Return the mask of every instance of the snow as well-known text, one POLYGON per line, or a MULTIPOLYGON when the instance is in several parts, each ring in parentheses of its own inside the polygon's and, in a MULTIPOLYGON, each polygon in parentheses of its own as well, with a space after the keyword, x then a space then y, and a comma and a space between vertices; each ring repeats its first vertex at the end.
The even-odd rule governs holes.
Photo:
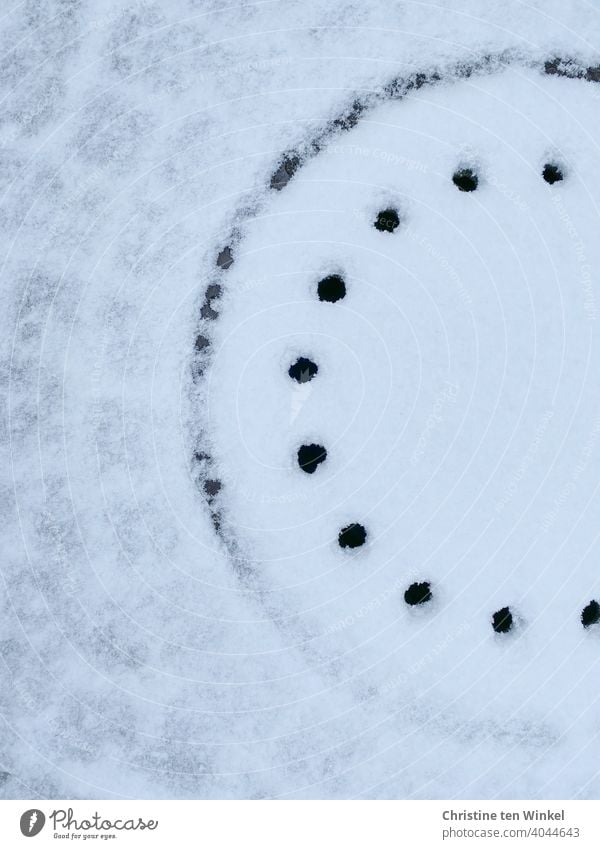
POLYGON ((4 12, 0 141, 3 244, 3 478, 0 765, 3 797, 530 797, 597 797, 598 704, 596 695, 598 635, 578 622, 582 606, 600 593, 596 576, 598 412, 594 397, 598 162, 593 119, 599 93, 591 83, 542 76, 524 64, 562 54, 597 63, 598 14, 586 3, 453 3, 281 4, 32 2, 4 12), (379 104, 349 133, 335 137, 279 194, 265 188, 282 152, 307 141, 361 93, 377 92, 398 75, 475 60, 489 52, 519 55, 514 69, 421 90, 402 101, 379 104), (218 252, 236 225, 242 234, 214 323, 213 360, 204 380, 193 386, 190 366, 199 310, 218 252), (217 535, 191 466, 198 440, 208 440, 220 479, 226 527, 217 535), (319 303, 313 290, 320 275, 342 270, 348 297, 336 304, 319 303), (328 460, 311 476, 293 466, 299 441, 326 445, 328 460), (367 550, 339 551, 336 532, 351 521, 362 521, 369 531, 367 550), (475 194, 459 194, 449 179, 455 166, 476 164, 483 179, 475 194), (314 356, 320 372, 309 384, 292 385, 286 369, 300 355, 314 356), (432 605, 408 610, 401 597, 409 582, 432 580, 432 605), (493 635, 490 614, 508 602, 520 618, 514 634, 493 635), (370 221, 391 202, 403 212, 397 233, 377 233, 370 221), (549 156, 565 162, 565 181, 550 187, 539 176, 549 156))
POLYGON ((599 209, 591 189, 600 178, 593 120, 596 97, 592 85, 516 68, 446 88, 427 89, 369 113, 351 133, 310 162, 258 217, 252 219, 228 278, 222 319, 216 324, 214 364, 209 375, 207 414, 225 479, 225 509, 274 605, 306 631, 304 648, 314 661, 331 659, 352 688, 370 693, 372 720, 410 708, 417 722, 452 712, 477 746, 501 733, 557 754, 557 739, 582 758, 597 730, 598 634, 583 633, 580 610, 598 592, 595 514, 599 423, 596 391, 595 296, 584 284, 600 259, 595 233, 599 209), (298 411, 286 368, 301 352, 311 355, 320 369, 298 411), (328 449, 327 461, 313 477, 301 474, 296 461, 297 446, 315 441, 328 449), (433 580, 432 611, 403 609, 402 594, 412 580, 433 580), (351 557, 337 546, 337 531, 353 521, 367 526, 368 546, 351 557), (333 272, 346 279, 347 297, 333 304, 317 300, 316 281, 333 272), (518 620, 514 636, 492 635, 491 616, 509 603, 518 620), (450 177, 464 161, 480 175, 476 193, 458 192, 450 177), (391 234, 372 227, 379 209, 399 208, 401 225, 391 234), (565 180, 550 187, 541 177, 544 161, 564 162, 565 180), (389 680, 414 664, 417 672, 387 693, 389 680), (511 488, 512 477, 530 452, 527 473, 511 488))

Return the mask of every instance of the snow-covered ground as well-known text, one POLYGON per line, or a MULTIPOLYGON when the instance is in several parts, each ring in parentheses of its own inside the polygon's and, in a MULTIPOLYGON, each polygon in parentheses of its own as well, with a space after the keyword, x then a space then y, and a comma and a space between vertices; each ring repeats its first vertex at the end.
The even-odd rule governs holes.
POLYGON ((597 400, 598 151, 594 132, 600 85, 542 75, 524 67, 559 55, 598 65, 600 49, 598 10, 586 2, 345 3, 82 2, 26 2, 3 12, 0 133, 3 308, 2 550, 0 794, 6 797, 597 797, 600 707, 596 701, 600 636, 579 623, 582 605, 599 596, 596 475, 600 450, 597 400), (267 189, 281 153, 315 136, 356 98, 378 92, 394 77, 475 62, 490 53, 520 60, 502 73, 422 89, 403 101, 382 103, 310 161, 280 194, 267 189), (210 369, 193 381, 194 344, 205 290, 217 274, 224 279, 210 369), (217 535, 191 459, 202 444, 211 452, 224 522, 217 535), (347 297, 335 304, 318 302, 315 282, 333 271, 346 274, 347 297), (312 476, 293 465, 299 443, 322 442, 328 459, 312 476), (365 522, 367 549, 340 551, 337 530, 352 521, 365 522), (296 387, 285 370, 301 354, 315 355, 320 374, 296 387), (402 597, 408 582, 431 580, 433 599, 409 610, 402 597), (230 271, 215 271, 215 256, 239 225, 238 253, 230 271), (457 192, 450 179, 457 166, 475 168, 481 180, 475 193, 457 192), (379 210, 391 206, 402 212, 396 233, 378 233, 370 224, 379 210), (513 633, 493 634, 490 614, 509 603, 516 616, 513 633), (550 187, 540 176, 544 161, 559 161, 566 179, 550 187))

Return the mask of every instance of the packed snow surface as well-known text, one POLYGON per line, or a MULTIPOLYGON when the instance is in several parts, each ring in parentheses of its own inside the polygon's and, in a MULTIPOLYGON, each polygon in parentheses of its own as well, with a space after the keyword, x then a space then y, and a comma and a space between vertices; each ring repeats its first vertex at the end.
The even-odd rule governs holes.
POLYGON ((600 596, 597 535, 600 404, 598 393, 598 158, 596 84, 540 74, 544 60, 558 55, 597 65, 600 48, 597 12, 589 3, 383 2, 255 2, 28 0, 2 12, 0 151, 3 301, 2 542, 0 705, 0 793, 3 797, 366 798, 599 796, 598 627, 581 623, 582 610, 600 596), (466 80, 447 80, 367 110, 353 130, 333 136, 279 193, 267 189, 281 154, 322 132, 358 96, 380 93, 391 78, 474 62, 489 54, 506 56, 510 67, 466 80), (217 275, 223 287, 203 375, 194 375, 192 364, 201 303, 217 275), (210 453, 221 522, 217 530, 194 472, 193 452, 210 453), (321 446, 327 455, 310 474, 297 463, 300 447, 321 446), (337 274, 344 283, 344 297, 320 300, 318 282, 337 274), (214 260, 234 230, 239 233, 230 269, 217 269, 214 260), (288 374, 301 356, 319 367, 310 380, 288 374))

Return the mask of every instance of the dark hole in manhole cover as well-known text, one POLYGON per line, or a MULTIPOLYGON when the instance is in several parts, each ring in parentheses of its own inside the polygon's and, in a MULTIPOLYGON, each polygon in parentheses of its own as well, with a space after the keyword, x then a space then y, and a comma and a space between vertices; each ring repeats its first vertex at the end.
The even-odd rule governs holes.
POLYGON ((513 623, 513 617, 509 607, 504 607, 493 614, 492 621, 492 627, 496 633, 506 633, 511 630, 513 623))
POLYGON ((429 582, 415 582, 409 586, 404 595, 404 599, 407 604, 413 606, 425 603, 431 600, 432 596, 430 584, 429 582))
POLYGON ((589 604, 582 610, 581 617, 581 622, 585 628, 600 622, 600 604, 595 600, 591 600, 589 604))
POLYGON ((324 462, 327 456, 327 451, 323 446, 312 443, 313 444, 303 445, 298 449, 298 463, 302 470, 309 474, 313 474, 321 463, 324 462))
POLYGON ((321 279, 318 284, 318 295, 320 300, 334 303, 345 297, 346 291, 346 287, 343 279, 339 274, 334 274, 321 279))
POLYGON ((308 358, 300 357, 289 368, 288 373, 291 378, 302 384, 310 381, 318 372, 318 366, 308 358))
POLYGON ((397 210, 393 208, 388 208, 379 212, 374 223, 374 227, 381 232, 394 232, 400 223, 400 218, 397 210))
POLYGON ((354 523, 343 528, 339 533, 338 540, 340 547, 345 548, 356 548, 361 546, 365 543, 367 535, 366 529, 360 524, 354 523))
POLYGON ((453 176, 453 183, 461 192, 471 192, 477 189, 479 181, 477 174, 470 168, 464 168, 456 171, 453 176))
POLYGON ((560 167, 554 163, 545 163, 542 174, 545 181, 551 185, 557 182, 563 181, 564 176, 562 171, 560 167))

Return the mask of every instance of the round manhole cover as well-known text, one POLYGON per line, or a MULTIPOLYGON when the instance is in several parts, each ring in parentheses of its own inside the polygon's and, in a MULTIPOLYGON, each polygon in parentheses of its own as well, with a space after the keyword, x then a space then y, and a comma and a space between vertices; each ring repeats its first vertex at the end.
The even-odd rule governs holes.
MULTIPOLYGON (((320 144, 314 156, 293 162, 259 211, 245 221, 216 274, 224 290, 208 333, 199 377, 206 404, 199 409, 201 432, 211 445, 211 474, 223 484, 211 505, 217 526, 249 586, 258 591, 282 630, 335 679, 372 705, 373 723, 383 716, 426 729, 433 749, 446 736, 496 741, 499 759, 522 745, 540 758, 565 736, 576 758, 597 726, 597 680, 600 640, 597 523, 600 413, 597 285, 600 159, 595 130, 598 92, 594 83, 510 65, 485 75, 414 87, 403 99, 384 98, 320 144)), ((505 790, 514 777, 507 772, 500 781, 505 790)))

